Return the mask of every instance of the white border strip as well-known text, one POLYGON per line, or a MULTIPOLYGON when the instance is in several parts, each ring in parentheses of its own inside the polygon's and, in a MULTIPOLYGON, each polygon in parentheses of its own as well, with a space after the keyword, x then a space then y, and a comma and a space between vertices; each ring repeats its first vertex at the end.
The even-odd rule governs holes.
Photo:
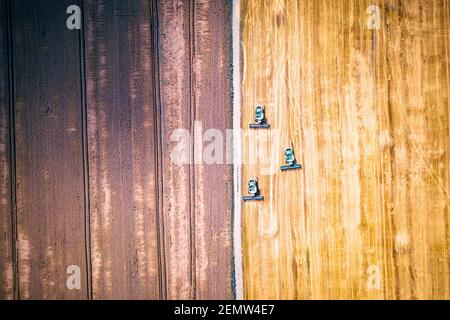
POLYGON ((241 205, 241 185, 242 181, 241 176, 241 169, 242 157, 241 150, 242 146, 241 131, 241 49, 240 44, 241 40, 240 31, 240 0, 233 0, 232 5, 232 28, 233 70, 233 149, 234 169, 233 167, 234 209, 233 240, 234 262, 235 292, 237 300, 242 300, 244 291, 243 286, 242 242, 242 228, 241 205))

